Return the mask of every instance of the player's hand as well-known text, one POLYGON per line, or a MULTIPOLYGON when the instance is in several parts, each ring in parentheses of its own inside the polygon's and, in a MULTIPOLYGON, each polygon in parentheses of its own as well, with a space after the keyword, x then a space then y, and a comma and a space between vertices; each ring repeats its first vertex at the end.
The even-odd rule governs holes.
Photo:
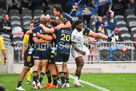
POLYGON ((43 27, 45 25, 41 24, 40 23, 39 27, 43 27))
POLYGON ((86 52, 84 51, 83 50, 81 54, 83 55, 86 55, 86 52))
POLYGON ((8 64, 7 63, 7 59, 5 60, 4 61, 4 65, 8 64))
POLYGON ((11 27, 7 27, 6 30, 11 30, 11 27))
POLYGON ((22 60, 24 60, 24 55, 22 55, 22 60))
POLYGON ((64 24, 59 24, 59 25, 54 28, 58 30, 61 29, 64 24))
POLYGON ((38 32, 37 33, 37 37, 40 37, 41 34, 38 32))
POLYGON ((35 15, 33 19, 36 20, 37 17, 35 15))

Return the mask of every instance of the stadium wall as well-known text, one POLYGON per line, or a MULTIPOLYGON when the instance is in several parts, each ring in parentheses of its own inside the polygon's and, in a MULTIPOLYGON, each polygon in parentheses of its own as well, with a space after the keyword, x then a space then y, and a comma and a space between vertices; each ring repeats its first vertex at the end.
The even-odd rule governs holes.
MULTIPOLYGON (((89 64, 85 64, 82 71, 84 73, 136 73, 136 63, 126 63, 120 62, 122 63, 99 63, 89 64)), ((14 49, 12 47, 8 47, 7 52, 7 58, 8 62, 7 65, 3 65, 3 57, 1 56, 2 61, 1 66, 1 73, 19 73, 21 72, 24 65, 22 64, 14 63, 14 49)), ((71 62, 68 65, 68 67, 70 71, 70 73, 75 73, 76 65, 74 62, 75 61, 71 62)))

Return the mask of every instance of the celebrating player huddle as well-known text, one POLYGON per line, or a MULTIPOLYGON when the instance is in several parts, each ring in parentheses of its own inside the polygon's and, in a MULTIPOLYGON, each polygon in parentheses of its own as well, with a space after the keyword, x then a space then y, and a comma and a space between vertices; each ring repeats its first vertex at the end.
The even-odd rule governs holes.
POLYGON ((64 12, 63 11, 60 5, 56 4, 54 7, 54 15, 56 16, 56 20, 51 20, 51 18, 47 15, 42 15, 40 19, 40 24, 34 28, 27 31, 25 36, 29 37, 27 41, 27 43, 23 42, 25 47, 22 53, 24 53, 24 61, 25 59, 24 67, 20 75, 18 83, 16 90, 26 90, 21 87, 21 84, 25 75, 30 69, 30 67, 33 67, 33 76, 32 89, 36 89, 47 88, 49 89, 54 88, 59 88, 57 87, 63 88, 70 87, 69 82, 69 72, 67 67, 67 63, 69 59, 70 54, 70 50, 71 48, 72 55, 76 62, 77 67, 75 75, 75 80, 73 84, 76 87, 83 87, 79 82, 79 80, 81 73, 82 68, 84 64, 84 62, 82 56, 86 54, 86 53, 83 49, 83 43, 84 45, 83 39, 83 35, 85 35, 97 38, 101 38, 106 39, 110 41, 113 39, 102 34, 96 33, 95 33, 85 26, 80 20, 74 21, 71 16, 64 12), (48 83, 44 86, 42 88, 41 83, 46 72, 46 74, 48 79, 48 83), (57 84, 58 79, 62 80, 61 81, 61 84, 57 84), (53 83, 51 77, 51 75, 53 79, 53 83), (26 48, 26 44, 27 44, 27 50, 26 48), (72 44, 72 49, 71 47, 72 44))

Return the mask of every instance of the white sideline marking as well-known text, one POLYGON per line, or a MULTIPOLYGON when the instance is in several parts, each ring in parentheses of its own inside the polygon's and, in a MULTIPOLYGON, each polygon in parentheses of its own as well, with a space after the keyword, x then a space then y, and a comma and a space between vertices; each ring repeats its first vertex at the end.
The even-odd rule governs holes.
MULTIPOLYGON (((111 91, 107 89, 94 84, 86 81, 80 80, 78 81, 85 84, 86 84, 93 87, 102 91, 111 91)), ((70 78, 74 79, 74 78, 71 74, 70 76, 69 74, 70 78)))

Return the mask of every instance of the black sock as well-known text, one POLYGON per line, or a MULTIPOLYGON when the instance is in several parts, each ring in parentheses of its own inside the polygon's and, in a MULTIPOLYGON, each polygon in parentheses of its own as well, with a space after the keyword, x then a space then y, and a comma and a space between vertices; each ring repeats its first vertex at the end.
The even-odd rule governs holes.
POLYGON ((57 86, 57 75, 52 75, 53 79, 53 85, 57 86))
POLYGON ((66 78, 66 83, 69 83, 69 78, 66 78))
POLYGON ((66 79, 67 73, 68 72, 63 72, 64 74, 65 79, 66 79))
POLYGON ((41 72, 40 75, 39 83, 40 82, 41 83, 45 74, 45 73, 41 72))
POLYGON ((47 74, 46 75, 48 79, 48 83, 51 83, 52 82, 51 77, 51 72, 49 71, 45 73, 47 74))
POLYGON ((18 83, 17 87, 20 87, 22 85, 22 81, 18 81, 18 83))
POLYGON ((38 75, 38 71, 33 71, 33 81, 37 82, 36 81, 37 75, 38 75))
POLYGON ((58 76, 57 75, 57 80, 60 80, 58 76))
POLYGON ((65 83, 65 79, 64 74, 63 72, 59 72, 59 76, 61 79, 62 84, 65 83))

